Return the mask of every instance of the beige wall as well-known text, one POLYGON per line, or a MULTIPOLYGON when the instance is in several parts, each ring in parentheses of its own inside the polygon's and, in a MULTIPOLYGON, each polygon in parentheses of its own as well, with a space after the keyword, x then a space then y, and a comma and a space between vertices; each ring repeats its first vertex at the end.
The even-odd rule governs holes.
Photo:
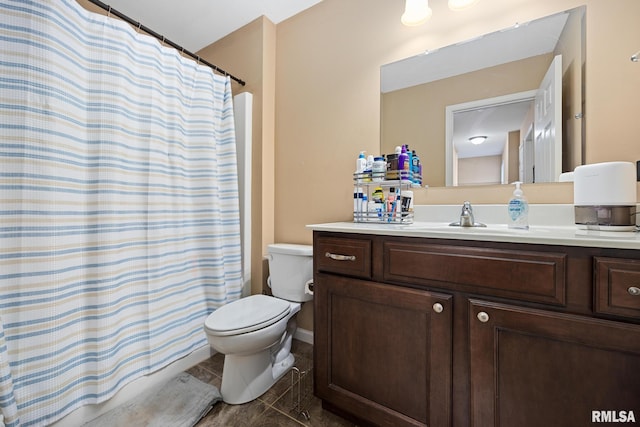
POLYGON ((494 184, 499 184, 501 181, 501 173, 503 157, 502 155, 490 156, 467 158, 458 158, 458 185, 494 184))
POLYGON ((640 16, 640 2, 636 0, 617 0, 613 1, 595 0, 587 4, 593 5, 594 12, 587 20, 588 29, 587 50, 587 120, 586 124, 587 140, 586 161, 590 163, 619 160, 640 160, 640 142, 638 138, 640 130, 640 63, 634 63, 629 60, 630 55, 640 50, 640 26, 637 21, 640 16), (615 41, 610 40, 615 36, 615 41))
MULTIPOLYGON (((304 224, 350 219, 351 176, 357 154, 361 149, 373 154, 379 150, 380 102, 379 89, 379 66, 420 52, 465 40, 474 36, 585 4, 587 8, 586 129, 586 161, 591 162, 640 159, 637 118, 640 108, 640 65, 629 62, 629 56, 639 49, 640 28, 634 20, 640 15, 640 3, 636 0, 484 0, 472 8, 462 12, 448 11, 445 1, 432 1, 433 18, 421 27, 404 27, 399 21, 404 2, 384 0, 324 0, 319 4, 277 26, 276 130, 276 193, 275 240, 310 243, 312 235, 304 224)), ((472 188, 433 188, 416 192, 416 203, 460 203, 467 198, 474 203, 506 203, 513 190, 508 186, 487 186, 472 188)), ((524 185, 525 191, 531 203, 572 203, 573 189, 571 183, 524 185)))

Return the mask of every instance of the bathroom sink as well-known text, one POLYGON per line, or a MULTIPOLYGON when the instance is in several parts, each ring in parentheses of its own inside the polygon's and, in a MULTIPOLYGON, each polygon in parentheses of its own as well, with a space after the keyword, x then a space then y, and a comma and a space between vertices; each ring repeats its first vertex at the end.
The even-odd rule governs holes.
MULTIPOLYGON (((427 232, 431 231, 435 232, 452 233, 462 233, 485 234, 510 234, 525 233, 530 230, 516 229, 511 229, 505 224, 487 224, 483 227, 476 226, 472 227, 451 226, 449 223, 435 222, 417 222, 412 225, 410 229, 414 230, 417 232, 427 232)), ((545 231, 549 231, 544 229, 536 229, 536 232, 545 231)))
POLYGON ((424 230, 433 229, 446 229, 450 228, 449 223, 443 222, 415 222, 411 225, 411 229, 426 229, 424 230))

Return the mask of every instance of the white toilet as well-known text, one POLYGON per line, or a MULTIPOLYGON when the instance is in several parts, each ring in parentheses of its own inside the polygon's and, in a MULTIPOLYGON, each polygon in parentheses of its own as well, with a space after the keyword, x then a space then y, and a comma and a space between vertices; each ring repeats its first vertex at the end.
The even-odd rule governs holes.
POLYGON ((292 339, 296 329, 295 314, 301 309, 301 303, 313 299, 308 285, 312 282, 312 245, 272 244, 267 246, 270 275, 268 281, 273 297, 259 294, 240 299, 225 305, 210 314, 205 322, 205 330, 210 346, 215 350, 225 355, 221 391, 223 401, 230 404, 242 404, 255 399, 264 393, 294 365, 294 357, 290 352, 292 339))

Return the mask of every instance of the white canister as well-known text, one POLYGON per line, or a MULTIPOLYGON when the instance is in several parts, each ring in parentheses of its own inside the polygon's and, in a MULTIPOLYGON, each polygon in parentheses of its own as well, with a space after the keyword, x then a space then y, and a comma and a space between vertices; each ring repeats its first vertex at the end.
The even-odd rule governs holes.
POLYGON ((379 182, 384 180, 386 172, 387 167, 386 160, 382 156, 378 157, 375 157, 372 166, 372 175, 373 181, 379 182))
POLYGON ((405 217, 410 214, 413 214, 414 207, 413 196, 413 191, 407 190, 401 192, 401 204, 402 216, 405 217))

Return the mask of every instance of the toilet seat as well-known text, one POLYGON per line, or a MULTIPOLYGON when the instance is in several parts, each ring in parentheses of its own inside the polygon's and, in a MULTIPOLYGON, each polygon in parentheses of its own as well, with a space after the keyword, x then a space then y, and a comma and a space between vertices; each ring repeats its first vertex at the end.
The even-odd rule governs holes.
POLYGON ((264 328, 277 322, 289 314, 291 307, 290 302, 265 295, 258 294, 234 301, 219 308, 207 317, 205 323, 205 327, 211 335, 222 336, 236 335, 250 332, 264 328))

